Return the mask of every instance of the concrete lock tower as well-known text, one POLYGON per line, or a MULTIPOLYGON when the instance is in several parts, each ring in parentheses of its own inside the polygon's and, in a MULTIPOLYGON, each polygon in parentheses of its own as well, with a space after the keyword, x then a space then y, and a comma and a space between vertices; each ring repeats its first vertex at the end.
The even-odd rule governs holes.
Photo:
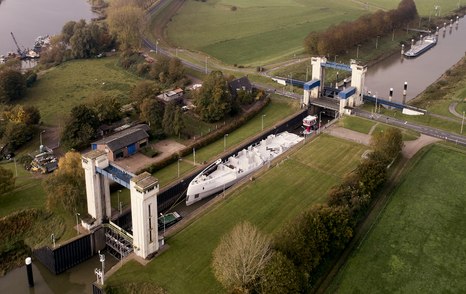
POLYGON ((149 172, 145 172, 132 178, 130 182, 131 202, 132 221, 133 233, 133 245, 136 255, 145 258, 154 253, 159 249, 158 237, 157 206, 157 196, 159 189, 159 184, 157 179, 151 176, 149 172))
POLYGON ((103 220, 111 216, 111 208, 109 186, 109 179, 97 172, 97 169, 102 169, 108 166, 109 163, 106 152, 101 150, 93 150, 82 156, 82 166, 85 171, 86 188, 88 212, 91 217, 96 220, 86 228, 90 229, 101 224, 103 220))
POLYGON ((356 106, 363 104, 363 91, 365 83, 365 75, 367 71, 367 66, 360 65, 359 66, 355 60, 351 60, 351 61, 350 65, 352 70, 351 81, 351 86, 357 89, 354 95, 349 98, 348 105, 353 107, 356 106))
POLYGON ((320 81, 324 79, 324 70, 322 64, 325 64, 328 60, 324 57, 311 57, 312 72, 311 77, 312 80, 304 85, 304 91, 303 104, 309 107, 310 99, 316 99, 319 97, 321 90, 321 85, 320 81))

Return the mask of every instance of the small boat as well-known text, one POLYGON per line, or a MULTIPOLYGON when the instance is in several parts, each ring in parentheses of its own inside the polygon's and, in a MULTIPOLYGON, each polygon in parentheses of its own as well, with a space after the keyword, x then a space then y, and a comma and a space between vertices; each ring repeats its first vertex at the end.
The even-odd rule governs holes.
POLYGON ((204 198, 226 189, 253 172, 257 170, 304 139, 296 134, 285 132, 276 135, 272 134, 259 142, 249 146, 224 160, 219 159, 207 167, 192 180, 189 185, 187 190, 186 203, 188 206, 204 198))
POLYGON ((436 45, 437 41, 437 37, 434 35, 430 35, 423 38, 422 38, 413 45, 412 45, 410 49, 403 54, 407 57, 416 57, 420 55, 436 45))

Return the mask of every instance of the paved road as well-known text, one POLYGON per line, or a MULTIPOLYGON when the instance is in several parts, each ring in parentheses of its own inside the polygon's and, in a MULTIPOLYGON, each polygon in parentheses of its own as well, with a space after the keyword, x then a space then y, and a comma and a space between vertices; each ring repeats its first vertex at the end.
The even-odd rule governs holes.
MULTIPOLYGON (((422 125, 420 125, 410 122, 391 117, 375 114, 377 115, 373 115, 372 119, 385 123, 392 125, 409 129, 416 131, 422 134, 424 134, 461 145, 466 146, 466 137, 456 134, 434 128, 422 125)), ((366 118, 371 119, 372 114, 370 112, 359 109, 354 109, 354 114, 358 116, 366 118)))

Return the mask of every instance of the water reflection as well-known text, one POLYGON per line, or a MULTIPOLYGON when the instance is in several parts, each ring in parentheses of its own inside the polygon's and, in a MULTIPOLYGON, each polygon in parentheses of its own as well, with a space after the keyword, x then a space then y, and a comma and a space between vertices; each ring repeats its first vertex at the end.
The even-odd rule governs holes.
POLYGON ((404 82, 408 82, 407 101, 415 97, 442 75, 447 70, 461 59, 465 55, 466 45, 466 21, 464 17, 459 20, 453 31, 451 27, 447 28, 440 28, 442 37, 438 40, 437 45, 420 56, 412 59, 402 58, 400 54, 396 54, 377 64, 369 67, 366 76, 365 86, 367 90, 377 94, 377 96, 387 98, 389 94, 389 89, 394 87, 394 92, 393 101, 401 102, 404 82), (449 34, 445 34, 448 29, 449 34))
MULTIPOLYGON (((97 279, 94 273, 94 268, 102 268, 97 255, 87 261, 59 275, 54 275, 37 260, 33 260, 33 273, 35 285, 33 288, 29 288, 27 280, 26 270, 25 265, 10 272, 5 276, 0 278, 0 288, 2 293, 16 294, 23 293, 48 294, 53 293, 67 293, 71 294, 92 293, 91 283, 97 279)), ((106 253, 105 270, 107 273, 118 261, 110 255, 106 253)))

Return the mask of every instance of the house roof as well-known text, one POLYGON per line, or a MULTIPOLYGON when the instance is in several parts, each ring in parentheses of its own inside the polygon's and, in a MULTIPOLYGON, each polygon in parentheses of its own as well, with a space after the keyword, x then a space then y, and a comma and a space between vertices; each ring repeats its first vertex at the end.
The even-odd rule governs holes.
POLYGON ((249 92, 252 91, 252 85, 249 80, 247 76, 245 76, 238 79, 233 80, 230 82, 229 83, 229 87, 232 93, 232 94, 236 95, 236 91, 239 90, 244 90, 249 92))
POLYGON ((128 146, 141 140, 148 138, 149 136, 145 130, 144 125, 141 125, 119 132, 108 137, 102 139, 93 143, 99 145, 106 145, 113 152, 128 146))

